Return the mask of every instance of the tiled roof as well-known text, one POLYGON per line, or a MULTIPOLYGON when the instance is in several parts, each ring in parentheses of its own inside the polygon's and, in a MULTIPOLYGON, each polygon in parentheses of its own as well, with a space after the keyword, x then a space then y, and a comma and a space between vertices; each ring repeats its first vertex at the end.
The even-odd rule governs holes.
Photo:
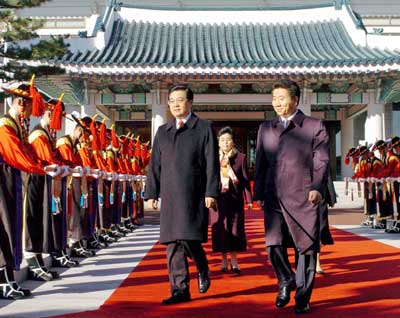
POLYGON ((110 40, 102 50, 89 50, 68 55, 56 61, 63 64, 98 66, 153 66, 176 67, 182 66, 201 67, 318 67, 327 67, 361 65, 380 65, 400 62, 400 52, 355 45, 347 32, 341 20, 307 23, 285 24, 222 24, 216 25, 197 23, 190 24, 158 23, 135 21, 131 22, 116 20, 113 24, 110 40))
POLYGON ((49 98, 57 98, 63 93, 65 94, 63 100, 63 102, 67 105, 78 105, 82 104, 82 100, 77 96, 76 96, 74 92, 77 91, 72 87, 68 87, 68 89, 65 89, 65 87, 60 87, 53 82, 44 78, 37 78, 34 85, 38 87, 40 91, 44 92, 49 98))

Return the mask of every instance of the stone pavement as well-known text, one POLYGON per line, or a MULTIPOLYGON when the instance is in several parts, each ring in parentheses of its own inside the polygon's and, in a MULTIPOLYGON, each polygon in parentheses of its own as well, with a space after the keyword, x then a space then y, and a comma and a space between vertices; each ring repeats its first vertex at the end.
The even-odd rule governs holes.
MULTIPOLYGON (((95 257, 81 260, 80 267, 68 269, 57 269, 61 275, 61 279, 49 282, 24 281, 22 286, 32 290, 33 296, 26 299, 15 301, 0 300, 0 317, 9 318, 34 318, 91 310, 100 307, 104 302, 129 274, 152 247, 157 243, 159 235, 159 211, 145 211, 145 225, 141 227, 108 248, 99 251, 95 257)), ((375 230, 359 226, 364 217, 362 209, 338 209, 330 209, 330 225, 392 246, 400 248, 400 234, 389 234, 381 230, 375 230)), ((260 211, 256 213, 264 213, 260 211)))
POLYGON ((32 297, 16 301, 0 300, 0 317, 9 318, 35 318, 96 309, 104 302, 130 273, 157 241, 159 236, 159 225, 144 225, 117 242, 112 244, 107 248, 98 251, 95 257, 80 259, 80 266, 68 269, 55 269, 60 273, 61 279, 45 282, 40 282, 29 280, 22 283, 23 287, 32 290, 32 297))

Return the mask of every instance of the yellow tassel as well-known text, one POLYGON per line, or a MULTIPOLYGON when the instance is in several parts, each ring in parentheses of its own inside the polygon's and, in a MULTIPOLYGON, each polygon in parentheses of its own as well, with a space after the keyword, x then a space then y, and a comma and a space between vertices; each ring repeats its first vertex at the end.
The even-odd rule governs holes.
POLYGON ((30 81, 30 85, 33 85, 35 78, 35 74, 33 74, 30 81))

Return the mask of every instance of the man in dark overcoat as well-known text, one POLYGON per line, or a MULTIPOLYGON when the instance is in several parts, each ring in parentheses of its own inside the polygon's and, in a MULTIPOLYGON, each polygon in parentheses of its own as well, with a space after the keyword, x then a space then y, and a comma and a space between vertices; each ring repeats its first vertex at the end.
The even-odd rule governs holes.
POLYGON ((170 90, 168 100, 169 107, 174 119, 166 124, 160 126, 154 138, 151 158, 148 169, 145 196, 153 208, 157 209, 157 200, 161 197, 160 226, 160 242, 166 246, 169 278, 171 289, 171 297, 163 300, 163 304, 174 304, 190 300, 188 263, 186 257, 192 258, 198 268, 198 284, 200 293, 205 293, 210 285, 208 262, 202 244, 207 241, 208 219, 208 208, 215 206, 215 199, 219 193, 219 167, 217 139, 210 123, 199 118, 192 112, 193 92, 185 86, 177 85, 170 90))
POLYGON ((254 199, 264 206, 264 211, 266 234, 266 242, 269 258, 278 279, 279 291, 276 301, 276 307, 284 307, 290 300, 290 292, 297 287, 295 298, 295 313, 309 312, 309 301, 311 296, 315 275, 316 255, 319 250, 319 221, 318 204, 322 199, 322 191, 326 176, 329 159, 328 135, 321 121, 307 116, 297 108, 300 96, 300 90, 297 84, 291 81, 283 81, 273 86, 272 95, 272 105, 277 115, 273 120, 266 121, 260 125, 257 142, 254 199), (292 270, 288 258, 287 247, 294 245, 299 254, 299 259, 295 275, 292 270))

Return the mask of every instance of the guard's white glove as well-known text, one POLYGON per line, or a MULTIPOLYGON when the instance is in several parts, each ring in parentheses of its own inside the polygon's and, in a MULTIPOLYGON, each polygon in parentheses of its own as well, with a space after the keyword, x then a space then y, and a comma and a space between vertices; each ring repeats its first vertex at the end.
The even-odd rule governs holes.
POLYGON ((112 181, 113 179, 113 172, 107 172, 106 174, 106 178, 108 181, 112 181))
POLYGON ((98 169, 90 169, 90 176, 91 176, 96 179, 98 179, 99 175, 99 171, 101 170, 98 169))
POLYGON ((81 166, 77 166, 73 168, 72 171, 72 176, 75 177, 82 177, 83 173, 83 170, 81 166))
POLYGON ((63 166, 61 167, 63 171, 62 170, 61 177, 65 177, 70 175, 71 173, 69 166, 63 166))
POLYGON ((55 164, 51 164, 53 165, 48 165, 44 167, 44 170, 46 174, 52 177, 54 177, 60 174, 62 169, 61 168, 61 167, 55 164))
POLYGON ((90 175, 90 171, 91 171, 90 167, 86 167, 88 166, 82 168, 83 175, 91 176, 90 175))
POLYGON ((135 176, 135 181, 146 181, 147 177, 143 175, 139 175, 135 176))

